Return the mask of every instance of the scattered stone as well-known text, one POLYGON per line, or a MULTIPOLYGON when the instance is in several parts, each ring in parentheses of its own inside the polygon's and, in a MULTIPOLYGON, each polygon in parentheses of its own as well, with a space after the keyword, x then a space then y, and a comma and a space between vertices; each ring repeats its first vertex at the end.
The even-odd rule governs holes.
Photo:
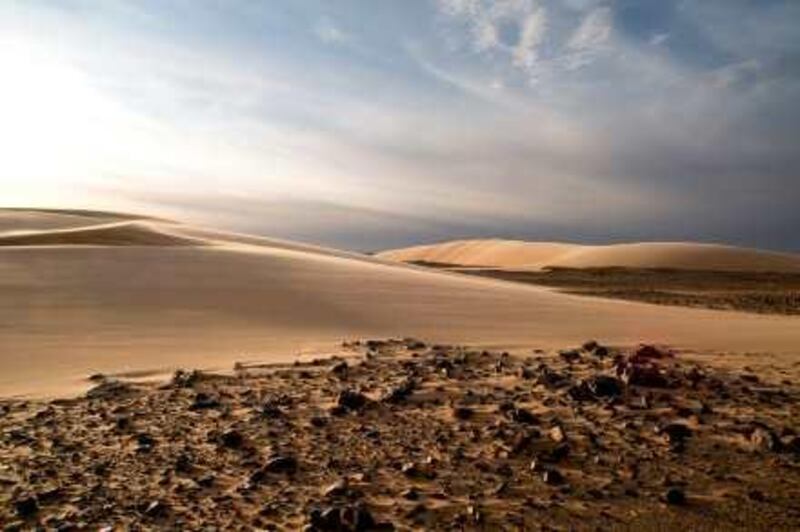
POLYGON ((623 394, 624 390, 624 383, 615 377, 604 375, 598 375, 591 378, 587 381, 588 388, 594 396, 604 398, 610 398, 617 397, 623 394))
POLYGON ((546 469, 542 475, 542 479, 546 484, 554 486, 564 484, 564 478, 562 474, 558 470, 554 469, 546 469))
POLYGON ((346 361, 340 361, 333 365, 330 371, 333 375, 339 378, 343 378, 347 376, 348 372, 348 365, 346 361))
POLYGON ((511 420, 518 423, 525 424, 534 425, 539 423, 539 418, 528 410, 523 408, 517 408, 515 407, 510 409, 505 412, 506 417, 511 420))
POLYGON ((268 473, 283 473, 292 474, 297 470, 298 466, 297 460, 293 457, 289 456, 278 456, 268 460, 262 469, 268 473))
POLYGON ((153 437, 146 433, 141 433, 136 436, 137 448, 137 452, 149 452, 156 445, 156 441, 153 437))
POLYGON ((637 386, 655 388, 665 388, 669 387, 669 382, 661 369, 652 365, 646 365, 628 364, 623 366, 621 370, 618 370, 621 376, 622 381, 631 386, 637 386))
POLYGON ((677 506, 682 506, 686 504, 686 496, 684 491, 677 487, 669 488, 664 497, 665 502, 670 505, 677 506))
POLYGON ((560 358, 567 362, 567 363, 571 364, 579 362, 582 358, 580 352, 577 350, 571 349, 573 350, 569 350, 561 351, 559 353, 560 358))
MULTIPOLYGON (((541 351, 523 357, 447 346, 426 350, 407 339, 376 343, 375 357, 346 370, 347 390, 339 393, 334 361, 322 360, 272 366, 252 365, 234 375, 194 377, 187 371, 165 386, 140 385, 130 392, 52 402, 0 400, 0 491, 8 495, 0 520, 12 529, 102 529, 112 524, 132 529, 193 529, 201 522, 210 529, 293 529, 304 515, 308 531, 393 529, 363 503, 378 500, 380 516, 391 516, 400 529, 524 529, 539 519, 552 529, 568 529, 582 518, 612 529, 624 516, 650 512, 653 496, 675 508, 687 504, 686 489, 705 501, 723 493, 725 508, 747 507, 740 524, 800 529, 800 514, 784 511, 800 483, 800 429, 793 415, 800 401, 800 390, 790 383, 776 384, 789 370, 770 368, 769 379, 748 368, 745 374, 680 359, 659 348, 641 348, 628 357, 615 350, 612 362, 597 341, 585 342, 577 358, 541 351), (17 506, 29 493, 37 511, 24 518, 17 506), (199 410, 216 408, 204 416, 187 409, 197 401, 199 410), (337 416, 332 418, 324 412, 334 398, 337 416), (653 387, 648 372, 654 372, 663 380, 653 387)), ((347 362, 366 352, 366 343, 350 342, 347 362)), ((711 514, 693 511, 691 525, 710 524, 711 514)))
POLYGON ((413 392, 415 388, 415 384, 413 380, 409 379, 405 379, 400 383, 391 387, 381 399, 383 402, 395 404, 405 401, 413 392))
POLYGON ((750 442, 755 450, 766 452, 779 452, 782 448, 782 443, 779 437, 772 431, 765 427, 758 426, 755 427, 750 436, 750 442))
POLYGON ((400 496, 405 499, 411 501, 415 501, 420 498, 420 494, 416 489, 412 487, 401 492, 400 496))
POLYGON ((216 398, 204 392, 201 392, 196 394, 192 403, 188 409, 192 411, 196 411, 219 408, 222 404, 216 398))
POLYGON ((14 506, 17 515, 22 518, 28 518, 38 513, 39 509, 38 500, 33 496, 28 496, 15 501, 14 506))
POLYGON ((356 411, 363 409, 370 401, 364 394, 351 390, 342 390, 337 397, 337 405, 345 410, 356 411))
POLYGON ((331 498, 338 497, 345 495, 348 491, 348 484, 346 479, 341 479, 329 485, 322 490, 322 495, 327 498, 331 498))
POLYGON ((179 369, 174 373, 170 383, 172 387, 179 388, 193 388, 201 378, 201 372, 196 370, 190 371, 186 371, 179 369))
POLYGON ((147 516, 151 518, 156 518, 163 517, 169 512, 169 508, 165 502, 159 501, 153 501, 147 505, 143 513, 147 516))
POLYGON ((115 380, 105 380, 85 393, 86 397, 92 399, 104 399, 108 400, 121 398, 129 396, 135 392, 135 390, 130 384, 115 380))
POLYGON ((671 443, 682 441, 692 436, 693 432, 687 425, 680 423, 671 423, 658 428, 656 433, 665 435, 671 443))
POLYGON ((220 436, 220 444, 224 447, 230 449, 237 449, 241 448, 244 442, 244 438, 242 434, 238 431, 234 429, 228 429, 223 432, 220 436))
POLYGON ((454 418, 460 420, 467 420, 471 419, 474 415, 474 411, 470 408, 465 406, 456 406, 452 408, 452 413, 454 418))

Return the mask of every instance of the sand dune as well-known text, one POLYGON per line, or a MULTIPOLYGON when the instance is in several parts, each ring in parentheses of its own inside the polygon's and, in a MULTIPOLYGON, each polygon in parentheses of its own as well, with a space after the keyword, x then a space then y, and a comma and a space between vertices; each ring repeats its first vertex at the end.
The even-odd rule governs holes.
POLYGON ((666 268, 725 271, 751 271, 800 272, 800 255, 714 244, 688 243, 638 243, 595 246, 572 244, 493 240, 465 240, 386 251, 378 254, 379 258, 398 261, 425 261, 467 266, 522 270, 539 270, 547 266, 576 268, 597 267, 666 268))
POLYGON ((28 235, 25 245, 0 247, 0 394, 60 395, 85 389, 87 375, 96 372, 159 376, 178 367, 230 368, 235 361, 292 361, 299 353, 326 354, 344 338, 399 336, 418 336, 429 340, 511 348, 560 347, 594 337, 610 343, 633 343, 644 340, 702 349, 795 353, 800 342, 800 328, 795 318, 668 308, 563 295, 544 289, 424 269, 312 246, 191 228, 156 221, 115 223, 98 228, 94 219, 90 227, 66 238, 64 230, 28 235), (141 246, 142 234, 168 238, 141 246))
POLYGON ((144 221, 126 221, 83 227, 44 231, 25 231, 6 234, 0 234, 0 246, 52 246, 75 245, 100 246, 164 246, 203 245, 203 241, 170 233, 164 224, 160 225, 144 221))

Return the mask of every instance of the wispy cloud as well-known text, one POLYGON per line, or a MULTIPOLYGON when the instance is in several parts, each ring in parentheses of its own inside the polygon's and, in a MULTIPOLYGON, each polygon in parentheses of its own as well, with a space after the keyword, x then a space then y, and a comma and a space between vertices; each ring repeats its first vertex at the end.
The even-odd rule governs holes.
POLYGON ((321 19, 314 25, 314 32, 320 40, 326 43, 339 45, 352 43, 356 40, 353 35, 345 31, 328 19, 321 19))

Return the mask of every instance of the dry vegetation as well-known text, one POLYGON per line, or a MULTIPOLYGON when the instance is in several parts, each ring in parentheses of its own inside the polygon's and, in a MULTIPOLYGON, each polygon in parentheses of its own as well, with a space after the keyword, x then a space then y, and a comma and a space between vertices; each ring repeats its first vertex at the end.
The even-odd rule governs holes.
POLYGON ((549 268, 539 272, 502 270, 479 268, 462 268, 452 265, 417 261, 418 265, 459 271, 469 274, 553 287, 569 293, 621 299, 668 305, 742 311, 771 314, 800 315, 800 274, 786 273, 710 271, 670 269, 639 269, 612 267, 596 268, 549 268))

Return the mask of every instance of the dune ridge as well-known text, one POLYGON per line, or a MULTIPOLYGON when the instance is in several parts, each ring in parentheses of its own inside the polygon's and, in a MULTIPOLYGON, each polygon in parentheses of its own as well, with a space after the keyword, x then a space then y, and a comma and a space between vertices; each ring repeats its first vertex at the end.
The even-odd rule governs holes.
POLYGON ((381 259, 408 262, 420 261, 460 266, 535 271, 550 267, 586 268, 597 267, 661 268, 726 271, 769 271, 791 273, 800 272, 800 255, 718 244, 683 242, 650 242, 603 245, 587 245, 546 242, 532 242, 492 239, 482 240, 463 240, 384 251, 377 254, 381 259))
POLYGON ((204 241, 170 233, 163 225, 137 220, 133 220, 72 228, 37 231, 8 232, 0 235, 0 246, 54 246, 77 245, 112 246, 169 246, 204 245, 204 241))
POLYGON ((164 376, 179 368, 230 369, 234 362, 289 362, 299 357, 327 355, 345 338, 417 336, 433 342, 502 347, 514 351, 578 344, 590 337, 621 345, 649 341, 707 350, 793 354, 800 342, 797 318, 682 309, 572 296, 537 287, 431 270, 347 252, 282 241, 213 231, 164 222, 136 221, 100 226, 90 223, 83 229, 44 231, 0 248, 0 395, 64 396, 87 388, 87 376, 94 373, 164 376))

